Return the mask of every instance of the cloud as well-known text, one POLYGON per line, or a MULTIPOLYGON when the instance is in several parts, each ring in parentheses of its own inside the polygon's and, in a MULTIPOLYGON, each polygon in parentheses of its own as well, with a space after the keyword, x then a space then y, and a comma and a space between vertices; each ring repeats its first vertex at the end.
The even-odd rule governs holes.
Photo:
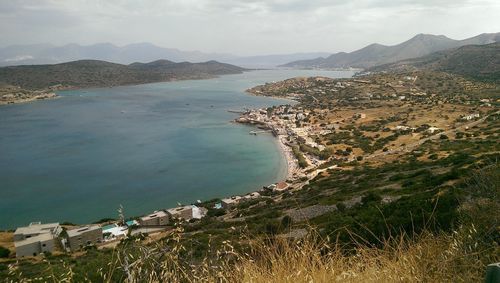
POLYGON ((122 0, 14 0, 0 2, 0 30, 3 45, 11 44, 48 42, 59 44, 74 42, 88 44, 99 42, 110 42, 121 45, 136 42, 150 42, 167 47, 215 52, 230 52, 240 54, 255 54, 318 51, 351 51, 370 43, 395 44, 409 38, 418 33, 444 34, 451 37, 460 39, 484 32, 500 32, 500 22, 495 19, 500 12, 500 2, 491 0, 353 0, 349 1, 331 0, 153 0, 144 1, 122 0))

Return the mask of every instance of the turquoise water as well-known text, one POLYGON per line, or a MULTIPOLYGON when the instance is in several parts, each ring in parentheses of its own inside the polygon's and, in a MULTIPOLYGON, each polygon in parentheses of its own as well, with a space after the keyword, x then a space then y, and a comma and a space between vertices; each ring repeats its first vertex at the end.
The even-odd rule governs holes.
POLYGON ((244 89, 268 81, 282 80, 289 77, 319 75, 334 77, 351 76, 351 72, 333 72, 275 70, 271 71, 256 71, 206 80, 161 83, 133 86, 60 92, 61 98, 24 104, 0 106, 0 229, 13 228, 34 221, 68 221, 76 223, 88 223, 107 217, 117 218, 119 204, 123 205, 126 216, 142 215, 157 209, 173 207, 178 203, 186 204, 208 199, 253 191, 284 178, 286 174, 286 162, 277 147, 276 140, 270 135, 249 135, 250 127, 229 122, 238 116, 226 110, 285 104, 289 101, 246 95, 244 89))

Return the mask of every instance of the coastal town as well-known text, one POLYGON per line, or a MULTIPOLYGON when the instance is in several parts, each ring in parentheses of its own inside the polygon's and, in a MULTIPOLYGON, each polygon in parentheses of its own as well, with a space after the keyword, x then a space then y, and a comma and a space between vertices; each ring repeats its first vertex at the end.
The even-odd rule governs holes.
POLYGON ((429 139, 438 138, 457 139, 478 136, 473 127, 491 115, 498 115, 498 101, 476 95, 489 89, 494 89, 494 85, 467 81, 462 78, 440 73, 426 73, 412 74, 379 74, 366 77, 349 79, 334 79, 322 77, 289 79, 284 81, 257 86, 248 90, 250 94, 258 95, 280 97, 298 101, 298 104, 251 110, 240 116, 235 122, 252 124, 277 136, 288 157, 290 181, 306 177, 316 176, 315 171, 349 162, 363 163, 375 157, 380 162, 392 161, 399 155, 410 152, 429 139), (436 82, 445 81, 446 85, 436 82))

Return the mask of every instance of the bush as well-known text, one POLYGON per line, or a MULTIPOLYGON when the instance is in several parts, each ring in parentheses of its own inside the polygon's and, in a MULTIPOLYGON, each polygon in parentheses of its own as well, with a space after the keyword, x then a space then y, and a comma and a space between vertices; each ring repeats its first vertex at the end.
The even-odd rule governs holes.
POLYGON ((347 208, 345 204, 341 202, 340 202, 336 204, 336 206, 338 210, 338 211, 342 212, 346 210, 347 208))
POLYGON ((10 253, 10 250, 2 246, 0 246, 0 258, 5 258, 9 257, 10 253))

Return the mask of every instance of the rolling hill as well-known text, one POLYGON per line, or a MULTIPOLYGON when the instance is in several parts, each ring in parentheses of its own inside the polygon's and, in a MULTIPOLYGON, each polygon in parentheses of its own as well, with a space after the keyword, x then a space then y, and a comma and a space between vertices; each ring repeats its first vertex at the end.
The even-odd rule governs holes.
POLYGON ((350 67, 357 68, 369 68, 374 66, 396 62, 401 60, 420 57, 435 52, 467 45, 482 45, 496 42, 500 42, 500 33, 493 33, 489 34, 483 34, 463 40, 454 40, 442 35, 420 34, 400 44, 392 46, 387 46, 375 43, 350 53, 340 52, 325 58, 320 57, 312 60, 304 60, 291 62, 281 66, 283 67, 298 68, 346 68, 350 67))
POLYGON ((71 88, 102 87, 148 83, 177 80, 210 78, 219 75, 242 73, 245 69, 233 65, 210 61, 202 63, 193 63, 185 62, 177 63, 166 60, 160 60, 147 63, 134 63, 129 65, 125 65, 95 60, 81 60, 72 62, 50 65, 29 65, 5 67, 0 68, 0 82, 28 89, 44 89, 56 86, 60 88, 71 88))

